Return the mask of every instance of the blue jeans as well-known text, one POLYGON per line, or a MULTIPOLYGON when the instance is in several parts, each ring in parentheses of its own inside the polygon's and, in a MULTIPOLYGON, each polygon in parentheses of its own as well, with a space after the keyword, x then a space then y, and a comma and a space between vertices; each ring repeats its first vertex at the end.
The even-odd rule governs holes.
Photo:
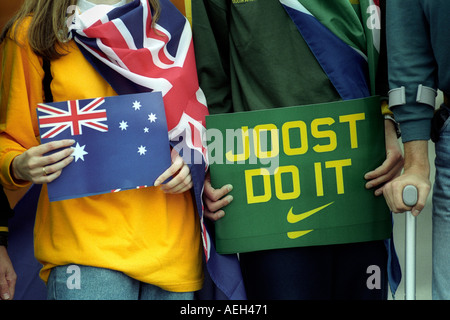
POLYGON ((436 161, 435 159, 436 173, 435 182, 433 192, 433 248, 432 261, 433 265, 432 286, 432 298, 438 300, 450 300, 450 118, 448 118, 441 130, 439 140, 436 144, 436 161))
POLYGON ((54 267, 51 271, 47 284, 48 292, 47 300, 193 300, 193 292, 170 292, 153 285, 141 282, 128 276, 121 272, 113 270, 93 267, 80 265, 66 265, 54 267))

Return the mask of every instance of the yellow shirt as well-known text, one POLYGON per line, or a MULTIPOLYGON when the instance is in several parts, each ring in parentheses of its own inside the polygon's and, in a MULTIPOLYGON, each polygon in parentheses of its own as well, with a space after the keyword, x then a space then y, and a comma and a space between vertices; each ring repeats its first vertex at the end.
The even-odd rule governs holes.
MULTIPOLYGON (((51 268, 58 265, 77 264, 107 268, 121 271, 133 278, 158 286, 166 290, 179 292, 199 290, 203 281, 201 251, 200 228, 190 191, 180 195, 169 195, 154 187, 49 203, 46 185, 44 184, 39 201, 35 227, 35 256, 44 266, 40 275, 46 282, 51 268)), ((29 24, 30 19, 23 24, 18 36, 20 47, 14 41, 7 39, 2 44, 3 53, 2 62, 0 108, 0 179, 5 188, 13 190, 25 187, 12 179, 9 167, 14 157, 28 149, 39 144, 39 134, 36 113, 36 104, 43 101, 42 80, 44 76, 41 59, 33 53, 26 40, 26 32, 29 24)), ((68 54, 50 64, 53 77, 51 85, 54 101, 91 98, 117 95, 113 90, 85 59, 72 40, 68 45, 68 54)))

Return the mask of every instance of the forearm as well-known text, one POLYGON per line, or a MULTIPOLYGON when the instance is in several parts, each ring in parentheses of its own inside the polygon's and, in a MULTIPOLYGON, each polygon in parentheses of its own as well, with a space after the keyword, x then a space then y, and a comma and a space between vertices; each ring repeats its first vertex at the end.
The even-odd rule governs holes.
POLYGON ((406 7, 402 1, 387 1, 387 25, 386 29, 387 35, 387 45, 390 89, 395 90, 396 94, 392 90, 390 97, 390 106, 401 128, 403 142, 418 140, 426 140, 430 138, 430 128, 434 110, 434 102, 427 99, 418 99, 419 87, 423 86, 432 89, 436 89, 436 64, 434 57, 433 50, 430 46, 427 22, 423 17, 423 11, 418 1, 413 1, 406 7))

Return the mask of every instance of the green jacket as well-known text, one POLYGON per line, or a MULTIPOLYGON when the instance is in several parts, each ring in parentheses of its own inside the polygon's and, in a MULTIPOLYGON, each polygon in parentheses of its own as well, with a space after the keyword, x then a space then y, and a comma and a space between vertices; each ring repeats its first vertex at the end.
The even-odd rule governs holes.
POLYGON ((236 112, 341 100, 338 94, 279 1, 269 1, 265 0, 245 1, 231 4, 231 0, 201 0, 193 2, 193 31, 200 85, 206 96, 210 113, 236 112))
MULTIPOLYGON (((337 101, 341 99, 338 93, 318 62, 293 22, 279 1, 255 0, 248 1, 234 0, 199 0, 192 3, 194 41, 200 85, 206 96, 210 113, 235 112, 337 101)), ((385 74, 382 83, 380 95, 387 96, 387 78, 385 74)))

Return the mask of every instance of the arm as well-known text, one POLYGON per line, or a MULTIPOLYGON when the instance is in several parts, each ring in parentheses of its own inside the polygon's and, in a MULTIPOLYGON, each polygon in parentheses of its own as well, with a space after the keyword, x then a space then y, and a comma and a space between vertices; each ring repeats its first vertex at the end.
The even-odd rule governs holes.
POLYGON ((2 188, 0 195, 0 202, 2 206, 0 213, 0 300, 8 300, 13 299, 14 295, 15 285, 17 277, 10 259, 7 251, 8 239, 8 219, 12 216, 13 212, 10 208, 6 197, 2 188))
MULTIPOLYGON (((229 70, 229 29, 228 24, 229 14, 229 7, 226 0, 200 0, 192 3, 194 44, 195 45, 197 66, 200 86, 204 92, 207 100, 209 110, 211 114, 220 113, 232 112, 231 92, 229 70)), ((215 189, 211 184, 210 177, 210 173, 208 172, 205 179, 203 198, 205 206, 205 216, 211 220, 215 221, 221 218, 225 215, 223 208, 233 200, 232 196, 227 194, 234 188, 230 185, 223 186, 219 189, 215 189)))
POLYGON ((405 104, 393 105, 391 107, 397 120, 400 124, 404 146, 405 157, 404 174, 385 185, 383 192, 390 209, 394 212, 402 212, 411 210, 414 215, 418 215, 424 206, 430 190, 428 150, 428 141, 430 137, 431 118, 434 112, 434 104, 421 103, 416 101, 418 86, 421 85, 436 89, 436 67, 428 33, 428 26, 421 7, 418 1, 412 1, 406 6, 398 1, 387 1, 387 41, 388 49, 389 81, 391 90, 405 86, 405 104), (403 203, 402 198, 403 188, 409 184, 414 185, 418 190, 418 203, 412 208, 406 207, 403 203))
POLYGON ((396 121, 400 124, 403 142, 418 140, 428 140, 430 136, 431 119, 434 113, 434 102, 429 104, 416 101, 418 93, 419 85, 434 89, 438 87, 436 83, 437 73, 436 64, 429 37, 429 26, 418 0, 412 1, 406 6, 399 1, 387 1, 387 32, 389 88, 393 90, 403 87, 405 88, 405 103, 396 103, 390 98, 390 106, 395 116, 396 121))
POLYGON ((0 110, 0 182, 6 189, 14 190, 28 186, 32 183, 47 183, 57 178, 61 170, 72 161, 70 155, 72 151, 69 147, 72 141, 64 141, 39 146, 39 134, 36 111, 37 104, 43 101, 43 91, 42 82, 44 75, 41 59, 32 51, 27 41, 27 28, 25 23, 17 27, 21 29, 17 34, 17 38, 13 40, 7 37, 1 45, 2 60, 0 110), (45 153, 61 148, 65 149, 51 156, 44 156, 45 153))
MULTIPOLYGON (((384 184, 400 175, 403 165, 403 155, 399 143, 397 133, 397 129, 392 120, 387 119, 384 122, 385 130, 386 159, 381 166, 370 172, 365 175, 365 179, 367 179, 366 188, 370 189, 375 188, 375 195, 378 196, 383 193, 384 184)), ((380 1, 381 17, 380 48, 380 54, 376 77, 376 94, 380 96, 382 100, 382 106, 381 110, 383 115, 388 115, 392 117, 392 113, 388 107, 388 93, 389 89, 388 78, 388 73, 386 39, 386 6, 385 1, 380 1)))

